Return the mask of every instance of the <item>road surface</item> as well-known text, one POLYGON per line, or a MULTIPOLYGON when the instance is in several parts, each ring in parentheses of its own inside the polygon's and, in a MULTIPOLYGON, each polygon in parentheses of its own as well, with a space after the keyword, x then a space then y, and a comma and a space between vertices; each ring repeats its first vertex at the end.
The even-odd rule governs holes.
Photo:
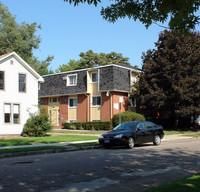
POLYGON ((124 192, 129 191, 140 192, 155 186, 162 185, 163 183, 178 179, 198 173, 200 173, 200 138, 189 139, 172 141, 163 141, 160 146, 155 146, 150 143, 148 144, 138 146, 133 149, 127 149, 122 147, 118 147, 106 150, 102 149, 81 151, 53 154, 49 154, 10 158, 0 159, 0 191, 7 192, 85 192, 89 191, 102 192, 124 192))

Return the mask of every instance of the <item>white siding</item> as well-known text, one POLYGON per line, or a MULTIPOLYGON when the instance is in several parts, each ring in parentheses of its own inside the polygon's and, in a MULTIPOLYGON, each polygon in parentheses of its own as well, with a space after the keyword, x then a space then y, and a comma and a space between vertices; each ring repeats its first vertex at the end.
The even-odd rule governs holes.
POLYGON ((38 104, 38 79, 23 66, 15 57, 11 56, 9 56, 9 57, 0 61, 0 71, 4 71, 5 81, 5 90, 0 90, 0 134, 21 134, 24 125, 26 121, 30 116, 30 112, 35 114, 38 110, 37 106, 38 104), (20 124, 13 124, 13 121, 9 124, 4 123, 4 103, 19 104, 20 106, 20 124), (26 92, 21 94, 18 90, 18 83, 19 73, 26 74, 26 92), (10 60, 14 60, 11 63, 10 60))

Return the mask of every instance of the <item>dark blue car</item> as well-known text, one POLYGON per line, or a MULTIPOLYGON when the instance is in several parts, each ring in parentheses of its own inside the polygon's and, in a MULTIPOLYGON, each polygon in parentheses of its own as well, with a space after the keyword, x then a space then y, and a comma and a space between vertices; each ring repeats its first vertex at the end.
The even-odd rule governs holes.
POLYGON ((125 122, 117 126, 110 132, 106 134, 101 135, 99 139, 99 143, 105 147, 103 148, 109 148, 112 146, 121 145, 125 145, 130 148, 133 148, 135 144, 138 144, 152 142, 155 144, 153 145, 159 145, 161 142, 161 140, 164 136, 164 131, 162 126, 158 125, 155 124, 149 121, 134 121, 130 122, 125 122))

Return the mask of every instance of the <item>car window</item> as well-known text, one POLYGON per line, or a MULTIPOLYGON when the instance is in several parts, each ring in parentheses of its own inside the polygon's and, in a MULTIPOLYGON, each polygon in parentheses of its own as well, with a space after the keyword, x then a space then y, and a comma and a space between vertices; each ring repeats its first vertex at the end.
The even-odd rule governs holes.
POLYGON ((149 129, 150 128, 154 128, 155 126, 156 125, 151 122, 145 122, 145 128, 149 129))
POLYGON ((136 128, 139 129, 144 129, 144 124, 143 123, 139 123, 136 128))
POLYGON ((113 129, 114 130, 133 130, 136 124, 136 122, 126 122, 121 124, 120 124, 113 129))

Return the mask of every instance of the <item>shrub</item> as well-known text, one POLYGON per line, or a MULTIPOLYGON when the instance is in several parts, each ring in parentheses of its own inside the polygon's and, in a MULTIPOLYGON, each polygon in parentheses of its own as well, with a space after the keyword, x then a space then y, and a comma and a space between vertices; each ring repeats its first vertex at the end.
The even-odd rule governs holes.
MULTIPOLYGON (((121 122, 136 121, 145 121, 145 117, 143 115, 133 112, 122 112, 121 115, 121 122)), ((113 124, 113 127, 117 126, 119 123, 119 113, 114 115, 112 120, 113 124)))
POLYGON ((25 137, 29 136, 30 137, 39 137, 46 136, 46 133, 52 129, 52 127, 50 123, 49 122, 48 114, 42 109, 41 111, 40 109, 40 113, 39 115, 35 115, 28 119, 24 126, 23 131, 21 135, 25 137))
POLYGON ((111 130, 112 128, 111 122, 109 121, 97 121, 93 122, 80 122, 66 123, 68 122, 63 123, 64 129, 69 129, 73 127, 73 129, 82 130, 111 130))

